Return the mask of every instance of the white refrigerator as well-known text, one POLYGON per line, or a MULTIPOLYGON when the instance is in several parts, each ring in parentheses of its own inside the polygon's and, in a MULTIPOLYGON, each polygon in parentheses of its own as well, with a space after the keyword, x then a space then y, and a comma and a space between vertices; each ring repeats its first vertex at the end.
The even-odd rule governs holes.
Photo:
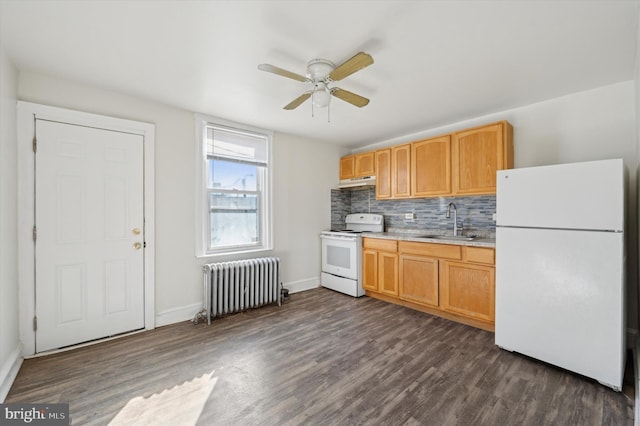
POLYGON ((625 173, 622 159, 515 169, 499 171, 497 176, 495 344, 504 349, 521 353, 594 379, 616 390, 621 390, 625 363, 625 254, 624 249, 625 173))

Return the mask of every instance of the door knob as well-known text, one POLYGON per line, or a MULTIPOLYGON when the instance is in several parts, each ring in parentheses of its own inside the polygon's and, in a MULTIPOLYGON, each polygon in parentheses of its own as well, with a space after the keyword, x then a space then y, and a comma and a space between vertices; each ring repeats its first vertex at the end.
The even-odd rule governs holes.
POLYGON ((132 232, 135 235, 139 235, 141 232, 142 231, 138 228, 134 228, 133 227, 132 232))
POLYGON ((137 250, 139 250, 142 246, 143 245, 139 242, 135 242, 133 245, 133 248, 137 250))

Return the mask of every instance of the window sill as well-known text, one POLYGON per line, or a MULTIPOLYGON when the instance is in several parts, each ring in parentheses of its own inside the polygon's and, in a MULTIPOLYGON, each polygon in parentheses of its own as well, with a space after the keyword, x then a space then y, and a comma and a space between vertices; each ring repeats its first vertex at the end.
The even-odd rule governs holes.
POLYGON ((213 253, 202 254, 196 255, 196 258, 200 260, 213 259, 217 259, 223 257, 233 257, 241 255, 258 253, 263 252, 270 252, 274 249, 270 247, 268 248, 262 248, 252 249, 233 251, 213 253))

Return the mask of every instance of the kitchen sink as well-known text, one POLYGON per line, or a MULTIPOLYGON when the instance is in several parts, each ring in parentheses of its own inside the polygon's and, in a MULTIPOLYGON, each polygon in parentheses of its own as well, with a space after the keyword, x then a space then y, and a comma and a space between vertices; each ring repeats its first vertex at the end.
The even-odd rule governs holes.
POLYGON ((462 236, 440 235, 419 235, 415 237, 418 238, 425 238, 436 239, 449 240, 468 241, 472 241, 476 239, 478 237, 475 235, 462 236))

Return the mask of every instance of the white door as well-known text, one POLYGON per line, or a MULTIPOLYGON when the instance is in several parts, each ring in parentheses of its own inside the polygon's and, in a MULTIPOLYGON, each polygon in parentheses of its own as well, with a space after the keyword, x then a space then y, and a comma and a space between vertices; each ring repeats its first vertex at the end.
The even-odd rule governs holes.
POLYGON ((36 340, 36 353, 144 328, 144 254, 143 137, 139 135, 42 120, 36 120, 37 147, 35 165, 35 220, 36 228, 35 257, 35 298, 37 323, 36 340))

